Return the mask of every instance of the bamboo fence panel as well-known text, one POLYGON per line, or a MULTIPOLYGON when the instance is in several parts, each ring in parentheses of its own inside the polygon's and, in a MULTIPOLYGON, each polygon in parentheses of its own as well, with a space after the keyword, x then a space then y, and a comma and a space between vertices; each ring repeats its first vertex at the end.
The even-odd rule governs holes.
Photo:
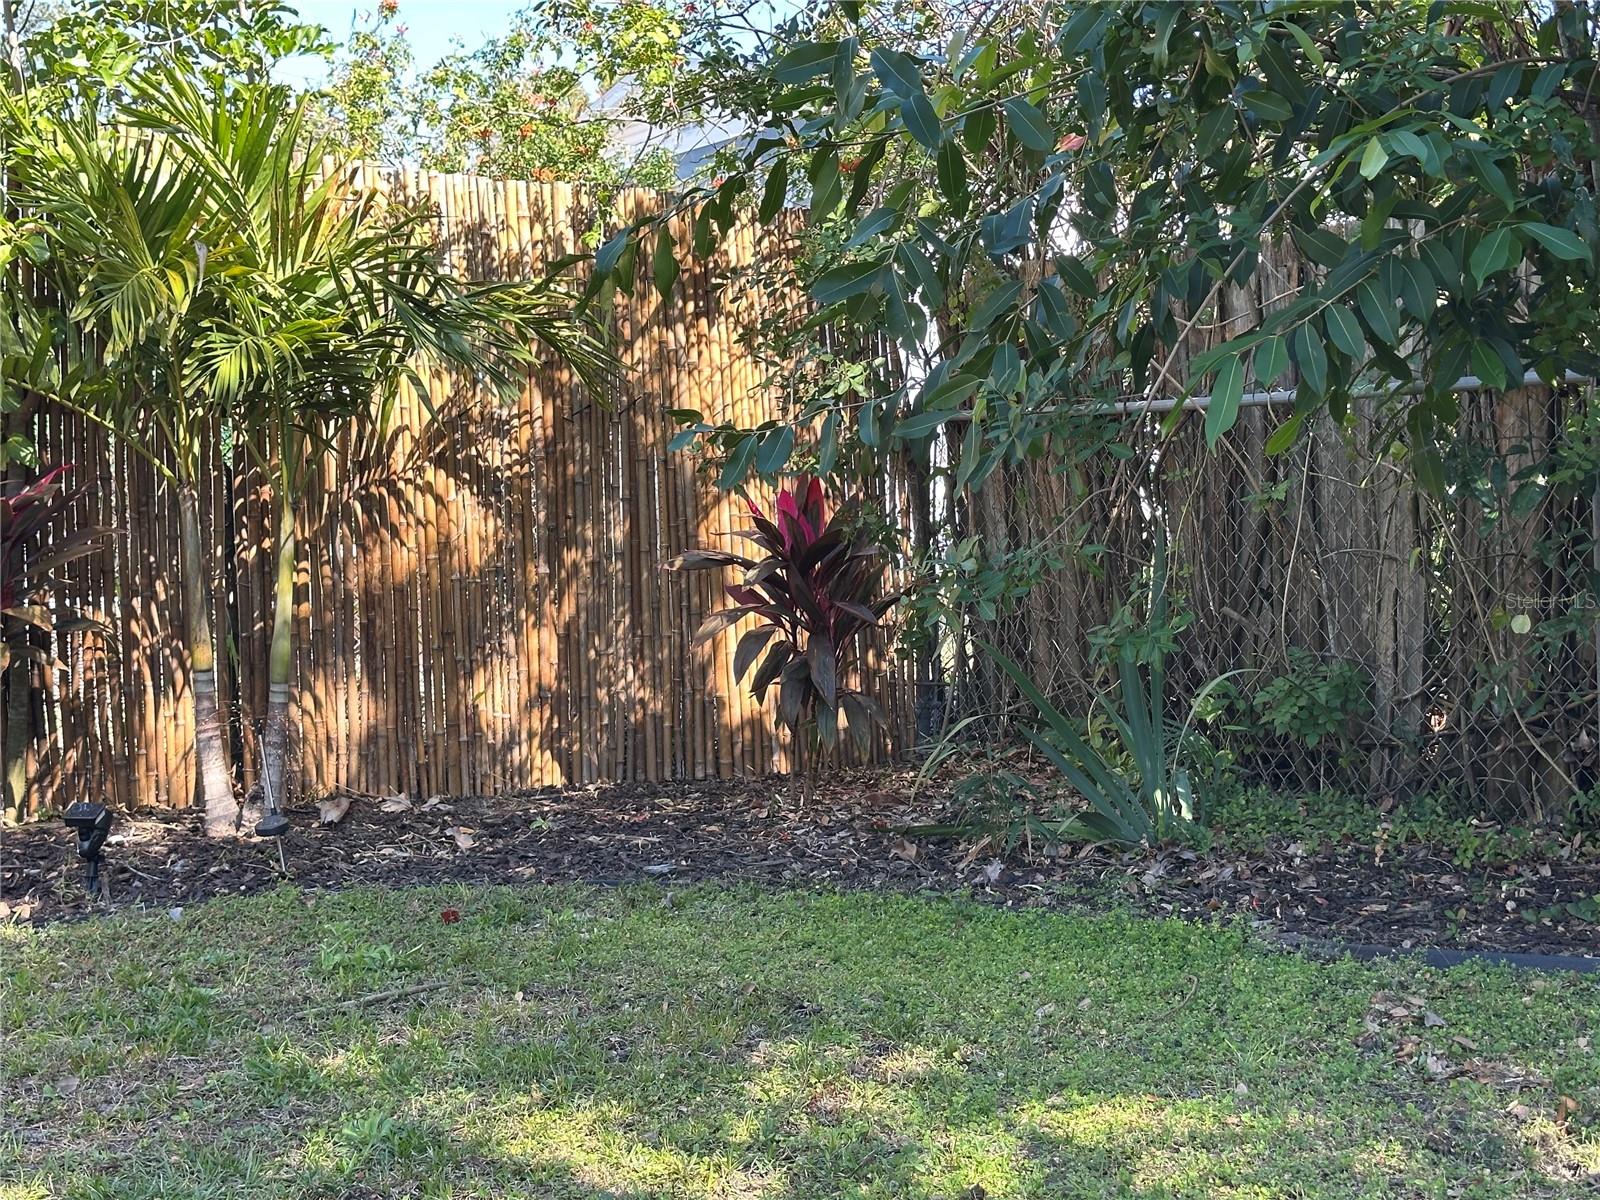
MULTIPOLYGON (((723 495, 687 455, 667 453, 676 408, 755 425, 787 416, 744 341, 756 321, 799 298, 745 287, 741 277, 760 255, 787 253, 792 223, 739 230, 711 262, 690 255, 690 229, 674 226, 683 273, 670 298, 655 294, 646 254, 631 297, 619 297, 613 331, 622 368, 613 395, 590 397, 560 363, 531 366, 520 394, 503 402, 437 370, 427 375, 427 397, 402 392, 390 428, 342 434, 312 463, 300 516, 291 715, 292 787, 301 794, 472 794, 606 781, 745 776, 787 766, 787 739, 773 737, 773 702, 758 707, 732 679, 731 654, 744 625, 696 648, 690 640, 701 619, 724 603, 720 579, 662 572, 665 561, 693 545, 726 545, 743 524, 743 502, 723 495)), ((195 756, 177 565, 176 492, 153 465, 72 414, 46 408, 32 422, 42 462, 72 461, 89 490, 79 519, 118 529, 104 551, 74 563, 64 582, 67 601, 104 615, 110 632, 64 638, 33 715, 31 806, 39 812, 91 797, 124 806, 187 807, 195 791, 195 756)), ((241 786, 251 786, 266 706, 275 530, 271 488, 250 448, 219 429, 207 449, 201 505, 219 687, 230 717, 229 761, 241 786)), ((407 203, 431 205, 449 264, 480 278, 529 278, 580 246, 596 227, 595 205, 566 185, 364 170, 360 181, 407 203)), ((894 716, 895 732, 878 749, 890 752, 910 725, 893 708, 910 694, 889 679, 874 691, 894 716)), ((662 198, 638 190, 619 198, 618 219, 650 213, 662 198)))

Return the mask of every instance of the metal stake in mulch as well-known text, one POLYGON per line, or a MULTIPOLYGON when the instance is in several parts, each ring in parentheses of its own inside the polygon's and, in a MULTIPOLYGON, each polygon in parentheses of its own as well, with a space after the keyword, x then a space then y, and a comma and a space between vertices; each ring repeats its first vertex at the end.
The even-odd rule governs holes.
POLYGON ((109 810, 103 805, 87 802, 81 802, 71 806, 62 817, 65 823, 77 833, 77 853, 86 865, 85 886, 90 896, 99 898, 103 891, 100 868, 103 858, 103 848, 112 826, 113 819, 109 810))
POLYGON ((282 838, 290 830, 290 824, 283 812, 268 769, 265 753, 262 756, 262 783, 265 811, 254 831, 257 836, 275 838, 280 861, 280 870, 287 876, 287 862, 282 838))

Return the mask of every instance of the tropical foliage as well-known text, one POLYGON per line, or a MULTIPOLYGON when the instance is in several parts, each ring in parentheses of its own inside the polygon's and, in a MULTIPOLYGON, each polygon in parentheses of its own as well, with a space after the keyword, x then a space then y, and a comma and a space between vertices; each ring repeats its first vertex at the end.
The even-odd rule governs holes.
POLYGON ((68 490, 65 480, 72 467, 60 464, 33 478, 12 478, 0 483, 0 677, 6 684, 6 703, 0 723, 0 745, 4 758, 4 807, 17 808, 26 785, 26 717, 32 694, 29 683, 36 671, 51 669, 53 638, 98 624, 94 617, 63 604, 53 593, 60 569, 99 547, 109 531, 73 521, 73 506, 85 496, 87 488, 68 490))
POLYGON ((51 590, 58 570, 98 548, 108 533, 99 527, 72 527, 72 506, 84 496, 86 489, 67 490, 66 478, 72 467, 63 465, 51 468, 32 480, 13 480, 0 484, 0 673, 6 669, 13 656, 39 657, 30 643, 30 633, 64 631, 91 623, 86 615, 65 610, 51 599, 51 590))
MULTIPOLYGON (((1297 412, 1269 448, 1284 451, 1313 412, 1345 416, 1354 400, 1376 395, 1424 484, 1441 487, 1438 433, 1452 424, 1455 379, 1472 373, 1495 387, 1597 367, 1590 312, 1596 291, 1593 114, 1596 20, 1587 6, 1073 3, 992 6, 974 17, 907 27, 855 2, 826 9, 767 69, 757 125, 770 129, 723 179, 683 198, 706 241, 751 203, 768 219, 798 190, 816 226, 836 229, 843 254, 814 260, 808 276, 817 327, 889 330, 912 369, 878 378, 873 395, 813 412, 817 424, 833 418, 876 456, 903 445, 920 454, 959 415, 960 482, 978 485, 1001 463, 1019 461, 1072 434, 1082 412, 1111 401, 1158 402, 1185 390, 1211 393, 1205 432, 1214 442, 1234 424, 1244 392, 1294 379, 1297 412), (1314 265, 1299 291, 1191 364, 1180 385, 1172 372, 1184 335, 1217 319, 1219 298, 1254 279, 1265 243, 1288 237, 1314 265)), ((631 241, 663 246, 645 222, 600 252, 602 276, 615 268, 631 241)))
POLYGON ((459 43, 435 62, 418 66, 401 5, 383 3, 353 28, 334 59, 331 77, 319 104, 329 132, 352 153, 384 162, 412 161, 430 169, 592 184, 608 190, 623 185, 669 188, 677 183, 677 168, 668 138, 712 113, 716 89, 727 87, 732 56, 732 18, 714 3, 570 0, 539 0, 513 15, 505 32, 471 48, 459 43))
POLYGON ((811 732, 827 747, 837 744, 841 714, 851 737, 861 747, 869 746, 873 731, 885 718, 876 700, 853 685, 851 675, 863 637, 878 628, 899 594, 882 590, 883 562, 879 549, 859 534, 857 505, 841 502, 828 514, 821 480, 802 476, 780 492, 771 518, 752 502, 748 506, 754 529, 741 535, 763 551, 759 558, 713 549, 690 550, 667 565, 672 570, 740 569, 739 580, 725 589, 735 605, 709 616, 695 637, 701 642, 751 616, 760 623, 740 636, 733 667, 738 681, 752 672, 749 691, 760 702, 774 685, 778 686, 778 717, 791 731, 799 748, 811 732))
POLYGON ((30 368, 16 378, 103 425, 140 450, 177 490, 182 525, 184 637, 193 665, 202 794, 217 832, 232 823, 234 810, 222 747, 226 719, 215 688, 215 649, 199 535, 203 451, 220 428, 259 458, 275 496, 278 564, 264 766, 269 779, 283 780, 298 502, 312 458, 343 422, 382 427, 401 387, 421 384, 417 369, 428 362, 459 368, 497 390, 516 388, 540 350, 561 356, 587 381, 600 387, 610 362, 594 325, 554 282, 494 283, 459 279, 435 246, 428 213, 408 211, 357 185, 349 166, 327 167, 330 147, 310 130, 305 100, 273 84, 244 82, 173 59, 129 73, 114 90, 65 103, 60 92, 24 93, 6 101, 7 169, 28 246, 59 302, 18 320, 11 362, 30 368), (89 368, 60 379, 53 347, 78 344, 89 331, 100 336, 104 355, 89 368))

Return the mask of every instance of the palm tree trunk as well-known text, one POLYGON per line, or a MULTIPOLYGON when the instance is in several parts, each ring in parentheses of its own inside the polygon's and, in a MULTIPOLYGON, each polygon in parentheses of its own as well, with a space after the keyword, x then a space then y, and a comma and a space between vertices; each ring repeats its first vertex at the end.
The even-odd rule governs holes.
POLYGON ((201 549, 198 496, 193 484, 184 484, 179 491, 180 543, 182 579, 186 614, 186 638, 191 664, 197 767, 197 783, 207 837, 227 837, 237 833, 240 809, 234 796, 225 755, 225 725, 218 700, 213 641, 201 549))
POLYGON ((293 613, 297 550, 293 496, 286 482, 281 478, 275 488, 278 526, 276 572, 269 659, 269 697, 262 743, 263 781, 281 808, 286 800, 290 682, 293 657, 293 613))

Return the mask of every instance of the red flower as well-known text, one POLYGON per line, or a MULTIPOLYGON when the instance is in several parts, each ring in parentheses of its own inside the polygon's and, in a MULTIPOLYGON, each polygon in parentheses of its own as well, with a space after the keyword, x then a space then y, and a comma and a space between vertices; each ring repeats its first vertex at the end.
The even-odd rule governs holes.
POLYGON ((399 8, 398 0, 380 0, 379 7, 380 12, 385 16, 392 16, 399 8))
POLYGON ((459 910, 452 908, 448 908, 441 911, 440 916, 440 920, 446 924, 453 924, 459 922, 461 918, 459 910))
POLYGON ((839 161, 839 170, 843 173, 852 173, 858 169, 862 162, 860 157, 845 159, 839 161))
POLYGON ((524 123, 519 128, 518 132, 520 137, 525 139, 531 136, 534 131, 534 126, 530 123, 524 123))
POLYGON ((1079 150, 1086 144, 1086 140, 1082 135, 1074 134, 1066 134, 1058 141, 1058 150, 1067 152, 1079 150))

